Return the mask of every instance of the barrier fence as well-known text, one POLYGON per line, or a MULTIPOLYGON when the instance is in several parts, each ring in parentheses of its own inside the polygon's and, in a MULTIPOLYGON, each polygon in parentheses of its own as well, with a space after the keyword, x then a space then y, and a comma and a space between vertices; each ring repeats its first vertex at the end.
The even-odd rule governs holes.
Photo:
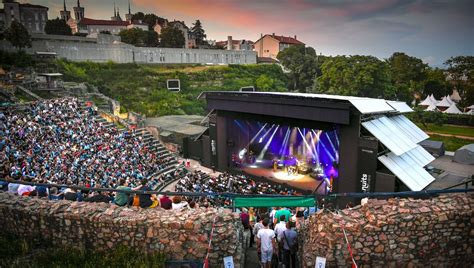
POLYGON ((0 181, 4 182, 35 186, 43 186, 49 188, 55 187, 59 189, 64 188, 69 188, 77 190, 108 192, 120 192, 130 194, 149 194, 175 196, 200 197, 229 198, 233 199, 238 198, 254 198, 258 197, 265 198, 286 198, 290 197, 309 198, 313 198, 318 199, 323 198, 330 199, 342 197, 363 198, 379 198, 402 197, 424 197, 435 196, 440 194, 461 193, 474 192, 474 189, 454 189, 432 190, 415 191, 393 192, 358 193, 354 192, 346 193, 335 193, 324 195, 319 194, 303 195, 294 195, 292 196, 276 194, 242 194, 226 192, 220 192, 216 193, 210 192, 181 192, 159 191, 126 190, 110 188, 92 188, 80 186, 60 184, 42 183, 30 182, 4 179, 0 179, 0 181))

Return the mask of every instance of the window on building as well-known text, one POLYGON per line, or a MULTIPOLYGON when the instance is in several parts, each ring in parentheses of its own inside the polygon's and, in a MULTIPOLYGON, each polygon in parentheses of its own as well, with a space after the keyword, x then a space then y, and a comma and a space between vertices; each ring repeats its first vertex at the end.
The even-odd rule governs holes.
POLYGON ((36 27, 36 31, 40 31, 39 22, 37 22, 35 23, 36 27))
POLYGON ((38 13, 34 13, 35 22, 36 21, 40 20, 39 19, 38 13))
POLYGON ((46 21, 46 17, 45 13, 42 13, 41 16, 43 21, 46 21))

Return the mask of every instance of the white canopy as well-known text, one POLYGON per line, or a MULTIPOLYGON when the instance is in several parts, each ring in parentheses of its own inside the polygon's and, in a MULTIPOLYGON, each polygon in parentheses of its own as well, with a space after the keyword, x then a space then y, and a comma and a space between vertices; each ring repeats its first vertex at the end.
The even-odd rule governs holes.
POLYGON ((450 107, 444 111, 444 113, 455 114, 462 114, 462 113, 457 107, 455 104, 456 103, 452 103, 450 107))
POLYGON ((474 105, 472 105, 466 108, 468 110, 474 110, 474 105))
POLYGON ((437 101, 433 94, 432 94, 429 96, 433 104, 434 102, 435 104, 438 103, 438 99, 437 101))
POLYGON ((424 106, 429 106, 433 103, 430 97, 431 96, 427 96, 419 105, 424 106))
POLYGON ((438 110, 436 106, 436 104, 432 103, 424 110, 427 111, 436 111, 438 110))
POLYGON ((451 102, 450 104, 446 97, 443 97, 443 99, 435 105, 438 107, 449 107, 451 106, 451 102))
POLYGON ((473 115, 474 115, 474 109, 472 109, 470 110, 464 114, 473 115))
POLYGON ((458 102, 461 101, 461 98, 458 91, 456 90, 458 89, 454 89, 453 92, 450 97, 452 101, 453 100, 454 102, 458 102))
POLYGON ((450 97, 448 94, 446 97, 447 101, 451 104, 455 103, 454 102, 450 97))

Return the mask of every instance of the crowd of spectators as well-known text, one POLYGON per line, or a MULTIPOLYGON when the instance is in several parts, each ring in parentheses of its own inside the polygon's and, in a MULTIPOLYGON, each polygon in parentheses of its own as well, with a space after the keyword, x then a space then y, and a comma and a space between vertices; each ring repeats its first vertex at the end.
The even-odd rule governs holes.
POLYGON ((14 109, 8 109, 0 112, 0 175, 4 178, 24 181, 81 186, 92 188, 115 188, 119 186, 119 181, 123 180, 132 187, 142 187, 142 180, 149 179, 146 186, 152 188, 161 182, 162 178, 150 176, 167 167, 174 157, 154 152, 144 141, 142 136, 130 130, 119 131, 116 127, 110 127, 95 119, 95 111, 91 108, 81 108, 76 98, 59 99, 39 101, 26 106, 25 110, 18 112, 14 109))
MULTIPOLYGON (((263 182, 257 181, 245 175, 235 175, 228 173, 223 173, 215 177, 211 177, 200 172, 189 172, 181 176, 175 187, 175 192, 186 192, 209 193, 210 197, 215 193, 226 193, 249 194, 253 194, 257 195, 262 194, 268 194, 291 195, 297 194, 294 190, 286 187, 280 184, 271 184, 267 182, 263 182)), ((214 205, 225 205, 223 206, 231 205, 229 199, 222 198, 207 198, 206 201, 214 205)))

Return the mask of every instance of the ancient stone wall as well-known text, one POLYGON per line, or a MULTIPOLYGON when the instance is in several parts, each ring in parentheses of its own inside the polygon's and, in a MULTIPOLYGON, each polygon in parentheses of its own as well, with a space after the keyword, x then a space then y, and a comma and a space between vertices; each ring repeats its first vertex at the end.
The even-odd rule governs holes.
POLYGON ((341 227, 344 225, 354 258, 358 266, 387 267, 418 267, 422 266, 433 267, 471 267, 474 263, 473 247, 474 243, 474 193, 442 195, 431 199, 414 199, 410 198, 382 200, 370 199, 367 204, 351 209, 342 210, 339 215, 324 209, 309 220, 303 244, 303 267, 314 267, 316 256, 325 257, 327 266, 334 266, 351 267, 351 260, 341 227))
MULTIPOLYGON (((229 64, 257 64, 257 59, 256 52, 252 51, 234 50, 198 49, 169 48, 147 47, 137 47, 127 44, 110 40, 80 37, 68 37, 44 35, 34 35, 32 39, 32 47, 23 49, 28 53, 33 54, 36 52, 56 52, 58 58, 64 58, 71 61, 81 61, 104 62, 112 61, 118 63, 174 64, 178 63, 193 64, 224 65, 229 64)), ((11 52, 18 51, 9 42, 0 40, 0 49, 11 52)))
POLYGON ((34 198, 16 196, 6 193, 0 193, 0 225, 4 231, 30 239, 50 242, 56 246, 68 246, 98 250, 105 250, 123 245, 133 248, 142 252, 153 252, 160 251, 165 253, 170 260, 194 260, 203 261, 206 254, 214 217, 217 215, 210 259, 211 267, 221 267, 224 256, 232 256, 236 267, 243 267, 244 261, 242 244, 243 238, 242 224, 238 215, 228 210, 211 208, 207 209, 203 208, 192 211, 188 210, 180 212, 164 210, 160 208, 148 209, 118 207, 110 204, 62 201, 52 201, 34 198))

